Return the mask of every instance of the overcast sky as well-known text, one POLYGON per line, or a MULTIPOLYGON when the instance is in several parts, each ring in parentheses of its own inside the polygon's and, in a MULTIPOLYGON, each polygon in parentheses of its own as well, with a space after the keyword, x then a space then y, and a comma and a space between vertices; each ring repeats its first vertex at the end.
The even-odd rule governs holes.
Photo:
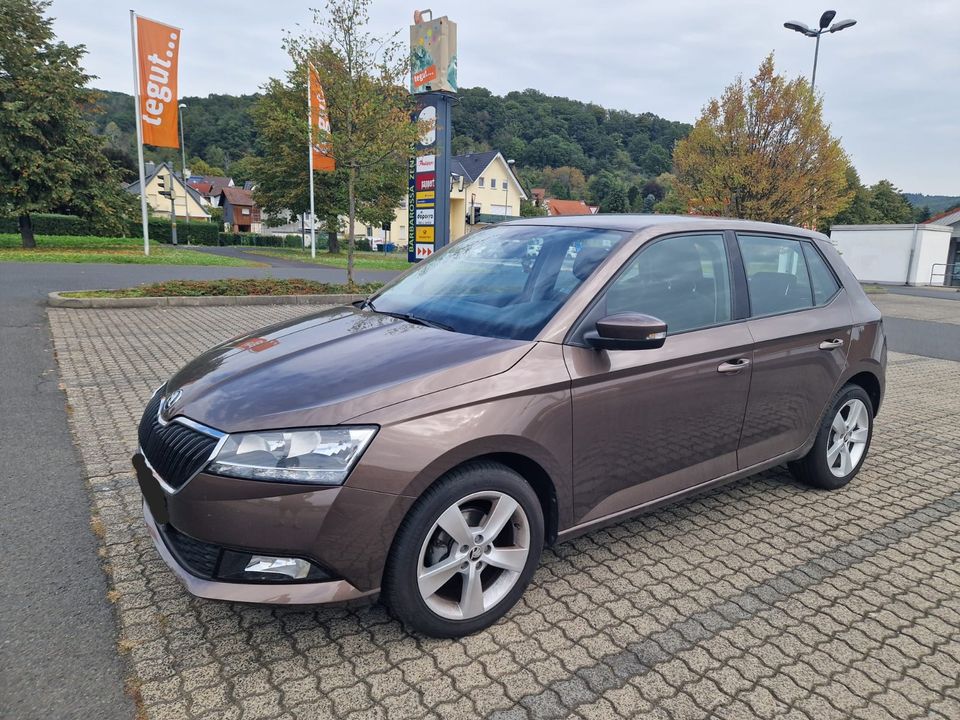
MULTIPOLYGON (((817 87, 824 94, 824 113, 867 184, 886 177, 907 192, 960 195, 960 96, 956 88, 960 64, 960 2, 953 0, 844 0, 837 5, 799 0, 668 0, 591 0, 486 0, 474 3, 429 3, 437 16, 447 13, 459 26, 458 68, 461 87, 483 86, 498 94, 527 88, 635 112, 651 111, 669 119, 693 122, 707 98, 718 95, 737 74, 752 75, 767 52, 775 51, 778 69, 791 75, 810 74, 815 41, 782 28, 783 21, 795 19, 813 25, 828 6, 838 10, 837 18, 856 18, 857 26, 822 38, 817 87)), ((289 63, 280 45, 284 31, 310 25, 310 8, 323 2, 284 0, 169 0, 151 3, 133 0, 53 0, 56 33, 67 42, 87 44, 86 70, 100 78, 92 84, 103 89, 132 91, 129 9, 182 28, 180 95, 256 92, 267 77, 280 75, 289 63)), ((372 26, 379 33, 401 29, 404 39, 416 4, 394 0, 374 0, 372 26)))

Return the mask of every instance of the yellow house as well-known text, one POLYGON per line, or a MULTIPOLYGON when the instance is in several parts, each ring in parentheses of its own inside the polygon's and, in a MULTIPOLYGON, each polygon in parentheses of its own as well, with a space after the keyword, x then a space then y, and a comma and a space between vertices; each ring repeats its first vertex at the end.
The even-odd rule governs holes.
MULTIPOLYGON (((528 199, 508 162, 498 150, 451 157, 450 224, 450 240, 454 241, 467 233, 468 217, 480 216, 480 220, 487 222, 520 217, 520 201, 528 199)), ((373 239, 377 242, 391 242, 405 247, 407 240, 408 211, 406 197, 397 209, 389 231, 357 224, 356 233, 373 239)))
MULTIPOLYGON (((165 162, 158 165, 147 163, 145 170, 146 199, 152 215, 169 219, 171 208, 171 198, 159 193, 173 190, 173 200, 177 220, 186 220, 188 215, 191 221, 210 221, 210 216, 202 204, 202 198, 197 191, 184 184, 180 176, 174 172, 170 164, 165 162)), ((136 196, 140 196, 140 182, 138 180, 126 186, 126 190, 136 196)))

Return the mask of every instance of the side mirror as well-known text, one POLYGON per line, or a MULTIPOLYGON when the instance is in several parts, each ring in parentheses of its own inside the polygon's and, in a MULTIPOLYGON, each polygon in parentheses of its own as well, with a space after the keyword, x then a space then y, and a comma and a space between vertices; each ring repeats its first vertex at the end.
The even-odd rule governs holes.
POLYGON ((595 330, 584 333, 584 339, 587 344, 596 349, 613 350, 635 350, 660 348, 664 344, 667 333, 667 324, 655 317, 638 313, 624 312, 605 317, 597 321, 595 330))

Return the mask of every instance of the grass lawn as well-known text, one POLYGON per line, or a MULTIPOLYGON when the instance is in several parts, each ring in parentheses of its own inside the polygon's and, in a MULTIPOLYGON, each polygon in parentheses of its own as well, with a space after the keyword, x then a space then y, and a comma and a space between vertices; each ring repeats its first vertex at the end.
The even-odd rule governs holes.
MULTIPOLYGON (((347 267, 347 256, 345 251, 335 255, 319 249, 315 259, 311 259, 309 249, 305 250, 294 248, 265 248, 255 247, 251 248, 243 247, 243 252, 306 262, 314 262, 321 265, 343 268, 347 267)), ((406 252, 385 253, 358 251, 354 253, 354 265, 355 269, 374 270, 407 270, 411 265, 407 260, 406 252)))
POLYGON ((78 291, 61 293, 65 297, 90 298, 115 298, 254 295, 263 296, 284 295, 370 294, 382 287, 383 283, 372 283, 356 285, 349 287, 345 285, 321 283, 316 281, 301 279, 249 279, 227 278, 219 280, 179 280, 150 283, 124 289, 78 291))
POLYGON ((22 249, 20 236, 16 234, 0 234, 0 262, 40 262, 145 264, 238 266, 256 267, 262 264, 179 248, 151 241, 150 256, 144 256, 142 238, 113 238, 86 236, 36 236, 37 247, 33 249, 22 249))

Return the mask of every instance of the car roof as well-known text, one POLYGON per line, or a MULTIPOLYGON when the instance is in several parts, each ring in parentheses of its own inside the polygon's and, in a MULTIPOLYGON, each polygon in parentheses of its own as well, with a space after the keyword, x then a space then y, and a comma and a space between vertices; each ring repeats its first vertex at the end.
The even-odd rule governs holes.
POLYGON ((734 230, 799 234, 824 238, 819 232, 787 225, 713 216, 666 215, 648 214, 596 214, 588 215, 526 218, 508 222, 512 225, 530 225, 603 229, 636 232, 660 226, 669 227, 670 233, 684 230, 727 228, 734 230))

